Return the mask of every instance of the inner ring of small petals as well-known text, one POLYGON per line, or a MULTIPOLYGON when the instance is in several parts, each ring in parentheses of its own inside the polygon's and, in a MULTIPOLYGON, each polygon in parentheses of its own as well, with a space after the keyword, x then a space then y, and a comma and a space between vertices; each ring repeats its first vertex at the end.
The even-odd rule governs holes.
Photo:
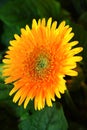
POLYGON ((34 80, 38 80, 47 79, 48 76, 51 70, 51 66, 52 60, 51 53, 50 55, 49 51, 48 51, 43 47, 39 47, 41 48, 38 48, 34 50, 33 51, 29 57, 30 57, 29 60, 31 62, 28 62, 29 69, 28 73, 29 71, 30 78, 32 78, 34 80))

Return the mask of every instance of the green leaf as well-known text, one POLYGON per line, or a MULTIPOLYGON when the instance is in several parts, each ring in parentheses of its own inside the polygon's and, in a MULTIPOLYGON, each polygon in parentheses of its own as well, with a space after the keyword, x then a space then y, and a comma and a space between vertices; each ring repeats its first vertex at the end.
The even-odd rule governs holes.
POLYGON ((45 18, 53 17, 53 19, 58 19, 56 18, 60 17, 61 10, 61 6, 60 3, 55 1, 56 0, 50 0, 52 1, 48 0, 41 1, 43 0, 38 0, 38 2, 35 2, 35 3, 37 7, 38 13, 40 17, 47 17, 45 18))
POLYGON ((5 24, 9 26, 14 25, 14 26, 17 25, 15 26, 19 25, 17 26, 21 25, 22 26, 26 24, 31 23, 31 20, 34 18, 38 19, 40 17, 47 17, 47 18, 51 16, 55 17, 53 18, 59 17, 61 9, 61 7, 58 1, 57 3, 55 0, 43 0, 45 1, 40 0, 34 1, 36 0, 24 0, 26 1, 22 0, 16 0, 14 1, 10 1, 4 6, 2 6, 4 7, 0 9, 0 18, 5 24))
POLYGON ((4 83, 4 77, 2 76, 3 64, 0 64, 0 102, 4 101, 5 100, 9 99, 10 96, 9 95, 10 90, 12 86, 12 84, 8 84, 8 85, 4 83))
MULTIPOLYGON (((16 25, 14 29, 14 26, 9 26, 5 24, 3 25, 4 33, 2 35, 1 39, 4 46, 5 44, 5 47, 8 47, 9 43, 10 40, 14 39, 14 34, 17 33, 15 34, 20 34, 20 28, 17 26, 16 25), (9 32, 9 30, 10 30, 10 31, 9 32)), ((6 50, 8 48, 5 48, 5 52, 6 50)))
POLYGON ((0 83, 3 82, 4 82, 4 77, 2 76, 3 64, 1 62, 0 67, 0 83))
POLYGON ((7 48, 9 40, 13 39, 13 34, 18 33, 16 34, 20 34, 20 29, 21 27, 25 27, 26 23, 27 24, 31 27, 32 20, 34 17, 37 21, 40 18, 46 17, 44 18, 49 19, 47 18, 52 17, 54 21, 55 20, 65 19, 69 17, 69 13, 61 8, 61 7, 60 3, 55 0, 43 0, 45 1, 40 0, 34 1, 36 0, 14 0, 16 1, 12 1, 6 2, 8 3, 4 5, 0 10, 0 20, 3 21, 4 25, 3 26, 3 31, 4 29, 2 36, 2 42, 7 48))
POLYGON ((6 100, 10 99, 9 93, 12 87, 12 85, 7 85, 3 82, 2 81, 0 78, 0 103, 6 100))
POLYGON ((22 115, 24 116, 20 118, 20 122, 19 127, 20 130, 67 130, 68 126, 66 119, 63 112, 62 106, 59 104, 58 105, 58 109, 57 106, 54 104, 52 108, 46 107, 42 110, 40 111, 35 111, 30 115, 26 114, 28 113, 22 115))
POLYGON ((5 83, 1 83, 0 81, 0 102, 10 99, 9 93, 11 89, 12 85, 6 85, 5 83))
POLYGON ((0 0, 0 7, 4 5, 8 0, 0 0))

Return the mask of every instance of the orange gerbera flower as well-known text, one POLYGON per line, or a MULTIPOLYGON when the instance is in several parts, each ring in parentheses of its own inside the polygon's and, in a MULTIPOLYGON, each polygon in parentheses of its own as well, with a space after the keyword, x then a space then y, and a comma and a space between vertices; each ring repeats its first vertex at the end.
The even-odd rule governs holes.
POLYGON ((45 104, 45 101, 48 106, 52 106, 52 101, 55 101, 55 94, 58 98, 62 98, 61 97, 60 93, 65 93, 63 92, 67 89, 66 88, 64 77, 65 75, 76 76, 77 72, 73 70, 76 66, 76 62, 78 62, 82 60, 82 56, 77 56, 75 55, 82 51, 82 47, 77 47, 72 49, 72 47, 78 44, 78 41, 75 41, 69 42, 75 34, 71 32, 72 28, 68 26, 70 25, 65 25, 65 21, 61 22, 59 26, 60 27, 57 27, 57 23, 56 21, 52 23, 52 18, 48 18, 47 25, 44 17, 42 20, 40 18, 37 23, 35 19, 33 19, 32 25, 32 29, 30 29, 28 25, 26 25, 26 29, 21 28, 21 37, 16 34, 14 35, 15 39, 15 40, 10 41, 10 45, 11 45, 8 49, 6 57, 3 61, 5 64, 3 72, 3 75, 6 76, 5 83, 8 83, 13 82, 14 86, 10 93, 10 95, 11 95, 16 92, 16 93, 13 99, 13 102, 17 102, 19 99, 18 105, 21 105, 24 101, 24 107, 25 109, 30 100, 34 99, 34 103, 35 109, 41 110, 40 109, 44 108, 45 104))

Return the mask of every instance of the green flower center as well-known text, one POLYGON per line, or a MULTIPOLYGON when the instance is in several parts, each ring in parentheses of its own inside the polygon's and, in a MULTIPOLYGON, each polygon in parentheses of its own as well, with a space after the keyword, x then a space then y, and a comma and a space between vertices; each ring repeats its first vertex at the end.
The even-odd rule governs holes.
POLYGON ((44 75, 46 71, 49 67, 49 58, 48 57, 44 55, 40 55, 37 59, 36 61, 36 65, 35 70, 38 75, 39 76, 40 76, 44 75))

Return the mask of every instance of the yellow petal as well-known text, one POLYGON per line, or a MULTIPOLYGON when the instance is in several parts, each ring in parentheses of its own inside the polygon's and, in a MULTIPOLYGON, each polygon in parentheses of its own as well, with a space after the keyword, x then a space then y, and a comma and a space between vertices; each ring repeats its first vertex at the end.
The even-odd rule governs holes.
POLYGON ((45 26, 46 25, 46 21, 44 17, 42 20, 42 25, 45 26))
POLYGON ((64 40, 66 44, 68 42, 73 38, 74 34, 74 33, 70 33, 69 35, 65 35, 64 40))
POLYGON ((51 29, 54 30, 56 29, 57 25, 57 21, 56 21, 54 22, 53 23, 51 29))
POLYGON ((59 31, 63 29, 65 25, 66 22, 64 21, 62 21, 58 27, 57 31, 58 30, 59 31))
POLYGON ((74 55, 79 53, 84 49, 82 47, 78 47, 73 49, 70 51, 71 52, 69 53, 74 55))
POLYGON ((18 40, 20 39, 20 36, 16 34, 14 34, 15 39, 18 40))
POLYGON ((10 96, 14 93, 19 89, 18 85, 17 87, 15 87, 11 90, 9 94, 10 96))
POLYGON ((24 108, 25 110, 31 98, 29 95, 25 100, 24 104, 24 108))
POLYGON ((18 104, 20 106, 26 98, 28 93, 28 90, 25 89, 24 93, 23 91, 22 93, 19 101, 18 104))
POLYGON ((32 28, 36 29, 37 28, 37 24, 36 19, 33 19, 32 24, 32 28))
POLYGON ((79 73, 73 70, 67 70, 66 73, 66 75, 75 76, 79 75, 77 74, 79 73))
POLYGON ((78 44, 80 42, 76 41, 73 41, 69 43, 72 47, 78 44))
POLYGON ((47 27, 50 28, 51 27, 52 19, 53 18, 49 18, 47 22, 47 27))

